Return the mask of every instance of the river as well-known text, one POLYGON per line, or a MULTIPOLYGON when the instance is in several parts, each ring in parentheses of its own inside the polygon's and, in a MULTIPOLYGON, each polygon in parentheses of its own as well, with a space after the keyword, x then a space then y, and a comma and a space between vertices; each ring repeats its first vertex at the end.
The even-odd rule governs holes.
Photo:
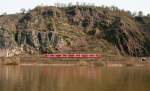
POLYGON ((150 68, 140 67, 87 67, 83 66, 79 67, 73 66, 0 66, 0 91, 150 91, 150 68))

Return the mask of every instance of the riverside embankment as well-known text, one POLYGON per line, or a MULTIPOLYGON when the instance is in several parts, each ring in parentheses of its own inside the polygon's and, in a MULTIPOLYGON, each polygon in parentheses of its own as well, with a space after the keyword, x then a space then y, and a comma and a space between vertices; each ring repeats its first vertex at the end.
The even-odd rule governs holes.
POLYGON ((106 58, 97 60, 95 59, 68 59, 70 58, 66 59, 52 59, 41 56, 29 56, 27 57, 1 57, 0 60, 0 64, 3 65, 70 65, 87 66, 101 66, 116 67, 133 66, 150 66, 150 58, 146 58, 145 61, 141 61, 142 58, 136 58, 134 57, 118 59, 114 60, 116 59, 111 60, 110 58, 110 60, 106 59, 108 60, 104 59, 106 58))

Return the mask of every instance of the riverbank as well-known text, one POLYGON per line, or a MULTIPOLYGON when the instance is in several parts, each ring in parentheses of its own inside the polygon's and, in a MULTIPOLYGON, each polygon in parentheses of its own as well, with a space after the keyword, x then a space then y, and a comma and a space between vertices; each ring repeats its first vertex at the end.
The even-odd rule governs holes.
POLYGON ((56 66, 54 65, 65 66, 71 66, 75 65, 82 66, 102 66, 115 67, 132 66, 150 66, 150 58, 145 58, 143 62, 141 59, 143 58, 131 57, 126 57, 110 58, 103 58, 96 60, 98 59, 51 59, 41 56, 33 56, 23 57, 19 56, 21 57, 1 57, 0 60, 0 64, 3 65, 42 65, 40 66, 47 65, 51 65, 56 66))

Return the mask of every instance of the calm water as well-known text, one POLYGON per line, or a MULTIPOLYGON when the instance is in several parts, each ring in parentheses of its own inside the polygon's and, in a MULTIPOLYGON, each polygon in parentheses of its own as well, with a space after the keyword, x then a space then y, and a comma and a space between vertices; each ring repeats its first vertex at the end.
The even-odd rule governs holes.
POLYGON ((134 67, 129 68, 125 67, 119 68, 114 68, 112 67, 108 68, 102 67, 104 68, 81 67, 62 67, 36 66, 1 66, 0 69, 0 91, 150 91, 150 68, 142 68, 138 67, 134 68, 134 67))

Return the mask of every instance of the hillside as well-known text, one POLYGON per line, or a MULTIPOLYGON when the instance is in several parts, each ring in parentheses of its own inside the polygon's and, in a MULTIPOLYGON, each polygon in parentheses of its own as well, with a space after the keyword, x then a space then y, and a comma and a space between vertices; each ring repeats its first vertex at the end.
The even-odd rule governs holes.
POLYGON ((34 54, 39 53, 43 54, 44 53, 96 53, 101 53, 105 55, 109 55, 138 56, 150 56, 150 17, 133 17, 129 12, 123 11, 117 9, 101 8, 103 7, 85 6, 58 7, 50 6, 40 6, 26 13, 23 13, 11 15, 0 15, 0 48, 3 49, 7 48, 15 54, 14 50, 21 51, 17 54, 21 53, 34 54))

